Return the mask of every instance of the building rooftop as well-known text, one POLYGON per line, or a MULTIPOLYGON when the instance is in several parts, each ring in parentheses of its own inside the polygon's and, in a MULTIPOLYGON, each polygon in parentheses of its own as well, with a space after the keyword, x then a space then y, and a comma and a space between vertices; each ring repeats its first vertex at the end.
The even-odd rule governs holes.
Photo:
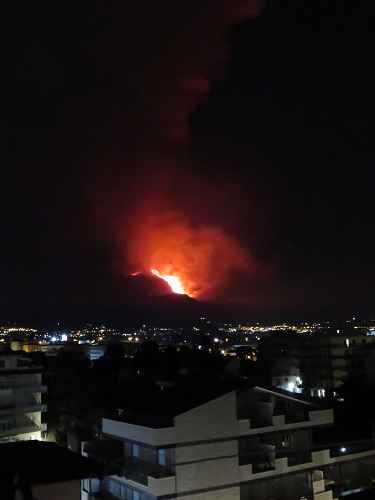
MULTIPOLYGON (((263 392, 280 396, 289 400, 301 403, 310 406, 315 407, 315 409, 320 409, 322 405, 323 401, 319 398, 314 397, 304 394, 297 393, 293 392, 274 386, 266 384, 258 385, 252 387, 256 390, 263 392)), ((240 388, 238 392, 245 391, 249 388, 240 388)))
POLYGON ((233 390, 235 387, 224 387, 220 380, 198 383, 194 380, 190 380, 167 387, 163 390, 155 385, 153 389, 146 392, 137 394, 133 399, 126 402, 123 407, 123 411, 119 410, 119 416, 115 420, 122 420, 131 423, 137 423, 141 418, 147 422, 147 424, 138 424, 156 428, 173 425, 173 417, 199 406, 224 394, 233 390), (150 417, 146 417, 149 413, 150 417))
POLYGON ((250 390, 261 392, 268 396, 278 397, 311 407, 310 410, 317 410, 321 408, 321 401, 315 398, 291 392, 269 385, 262 385, 246 384, 237 388, 233 387, 217 387, 215 390, 195 385, 184 386, 178 385, 162 390, 156 390, 151 394, 147 394, 147 397, 134 401, 124 409, 119 409, 117 417, 111 418, 114 420, 155 429, 160 428, 172 427, 174 424, 174 417, 215 399, 225 394, 236 390, 238 394, 243 394, 250 390))

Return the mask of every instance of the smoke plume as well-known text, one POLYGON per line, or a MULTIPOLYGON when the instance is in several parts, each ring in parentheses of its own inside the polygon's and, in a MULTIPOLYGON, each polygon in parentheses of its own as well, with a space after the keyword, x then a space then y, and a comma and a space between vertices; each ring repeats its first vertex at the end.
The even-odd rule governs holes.
POLYGON ((237 197, 242 195, 236 191, 236 182, 217 171, 201 172, 189 157, 189 134, 187 122, 191 113, 210 91, 212 84, 222 77, 228 55, 227 36, 234 24, 259 14, 263 6, 261 0, 177 0, 141 0, 126 2, 123 10, 116 20, 117 34, 122 40, 119 51, 114 57, 120 66, 116 71, 121 75, 122 109, 118 109, 114 120, 114 113, 109 113, 111 120, 103 114, 103 125, 110 140, 98 141, 95 160, 91 158, 91 165, 95 166, 91 192, 95 214, 109 223, 118 255, 116 268, 120 274, 125 275, 141 270, 157 269, 161 274, 178 275, 190 295, 198 298, 215 299, 217 290, 225 288, 233 273, 240 273, 249 278, 258 274, 260 267, 252 253, 236 236, 236 225, 231 210, 237 197))

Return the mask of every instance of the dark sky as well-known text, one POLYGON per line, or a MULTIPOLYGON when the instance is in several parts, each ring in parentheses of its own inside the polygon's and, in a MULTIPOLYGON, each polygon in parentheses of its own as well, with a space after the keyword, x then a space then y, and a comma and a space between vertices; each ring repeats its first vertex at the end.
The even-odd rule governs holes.
POLYGON ((126 289, 122 277, 157 261, 180 271, 183 265, 197 298, 245 307, 252 318, 276 314, 290 318, 374 315, 374 111, 373 107, 374 71, 373 9, 371 0, 273 0, 262 7, 259 1, 152 0, 93 2, 4 2, 1 7, 5 40, 2 77, 2 120, 0 321, 15 320, 18 312, 55 308, 111 306, 126 303, 126 289), (172 259, 163 244, 167 241, 180 256, 172 259))

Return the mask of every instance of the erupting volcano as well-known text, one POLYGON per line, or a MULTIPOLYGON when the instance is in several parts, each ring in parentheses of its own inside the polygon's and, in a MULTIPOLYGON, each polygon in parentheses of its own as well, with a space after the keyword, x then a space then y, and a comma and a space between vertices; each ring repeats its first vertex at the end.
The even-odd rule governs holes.
MULTIPOLYGON (((121 111, 120 126, 114 126, 112 157, 97 167, 92 197, 95 210, 103 220, 109 220, 110 229, 115 238, 116 251, 115 270, 124 277, 139 269, 147 270, 145 281, 150 281, 150 274, 164 280, 159 289, 168 284, 173 292, 206 302, 233 300, 235 294, 243 296, 242 285, 247 285, 258 270, 258 263, 248 243, 254 217, 247 223, 250 213, 249 194, 232 174, 232 168, 227 176, 220 164, 211 164, 214 160, 195 156, 190 148, 190 119, 200 102, 209 94, 211 86, 222 74, 228 54, 227 36, 234 24, 259 14, 263 7, 263 0, 240 0, 193 3, 187 0, 177 2, 146 2, 157 20, 157 34, 147 23, 139 30, 133 30, 131 17, 124 16, 129 22, 129 37, 124 39, 126 68, 132 68, 124 90, 124 102, 128 105, 121 111), (137 95, 131 94, 134 87, 137 95)), ((133 2, 137 21, 144 18, 135 6, 143 2, 133 2)))
POLYGON ((131 273, 132 269, 144 269, 168 283, 172 291, 178 294, 184 294, 199 300, 209 301, 217 298, 216 291, 225 285, 235 273, 246 275, 255 271, 256 265, 253 257, 231 234, 220 227, 193 223, 185 212, 173 210, 168 210, 161 201, 154 196, 151 208, 149 198, 132 210, 132 221, 127 221, 121 224, 120 241, 127 242, 123 252, 126 260, 123 272, 126 276, 131 273))
POLYGON ((153 269, 152 268, 152 273, 157 276, 166 281, 171 288, 174 293, 183 294, 184 294, 188 295, 183 286, 180 280, 177 276, 165 275, 160 275, 160 274, 157 270, 153 269))

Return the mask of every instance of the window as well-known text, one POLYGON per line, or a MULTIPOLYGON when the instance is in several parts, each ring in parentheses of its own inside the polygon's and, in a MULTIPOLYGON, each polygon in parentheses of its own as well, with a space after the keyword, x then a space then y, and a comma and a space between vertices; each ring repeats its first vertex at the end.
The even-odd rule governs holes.
POLYGON ((110 493, 116 497, 120 498, 121 496, 121 485, 115 481, 109 480, 108 483, 108 489, 110 493))
POLYGON ((11 366, 11 362, 10 358, 2 358, 0 361, 0 368, 2 368, 9 369, 11 366))
POLYGON ((11 389, 12 387, 12 381, 11 379, 7 379, 4 378, 0 379, 0 389, 11 389))
POLYGON ((90 479, 84 479, 83 482, 83 491, 86 492, 90 492, 91 490, 90 485, 91 487, 90 483, 90 479))
POLYGON ((30 360, 23 358, 18 358, 17 361, 17 367, 29 367, 30 365, 30 360))
POLYGON ((139 492, 135 491, 133 491, 133 500, 140 500, 140 496, 139 492))
POLYGON ((135 444, 133 444, 132 447, 132 456, 135 457, 139 458, 139 445, 135 444))
POLYGON ((0 417, 0 431, 3 431, 8 430, 12 428, 12 423, 11 419, 6 417, 2 417, 1 419, 0 417))
POLYGON ((158 464, 161 465, 165 466, 166 464, 166 459, 165 450, 161 449, 162 450, 158 450, 158 464))
POLYGON ((290 447, 291 445, 291 436, 288 434, 286 434, 282 436, 282 446, 285 447, 290 447))

